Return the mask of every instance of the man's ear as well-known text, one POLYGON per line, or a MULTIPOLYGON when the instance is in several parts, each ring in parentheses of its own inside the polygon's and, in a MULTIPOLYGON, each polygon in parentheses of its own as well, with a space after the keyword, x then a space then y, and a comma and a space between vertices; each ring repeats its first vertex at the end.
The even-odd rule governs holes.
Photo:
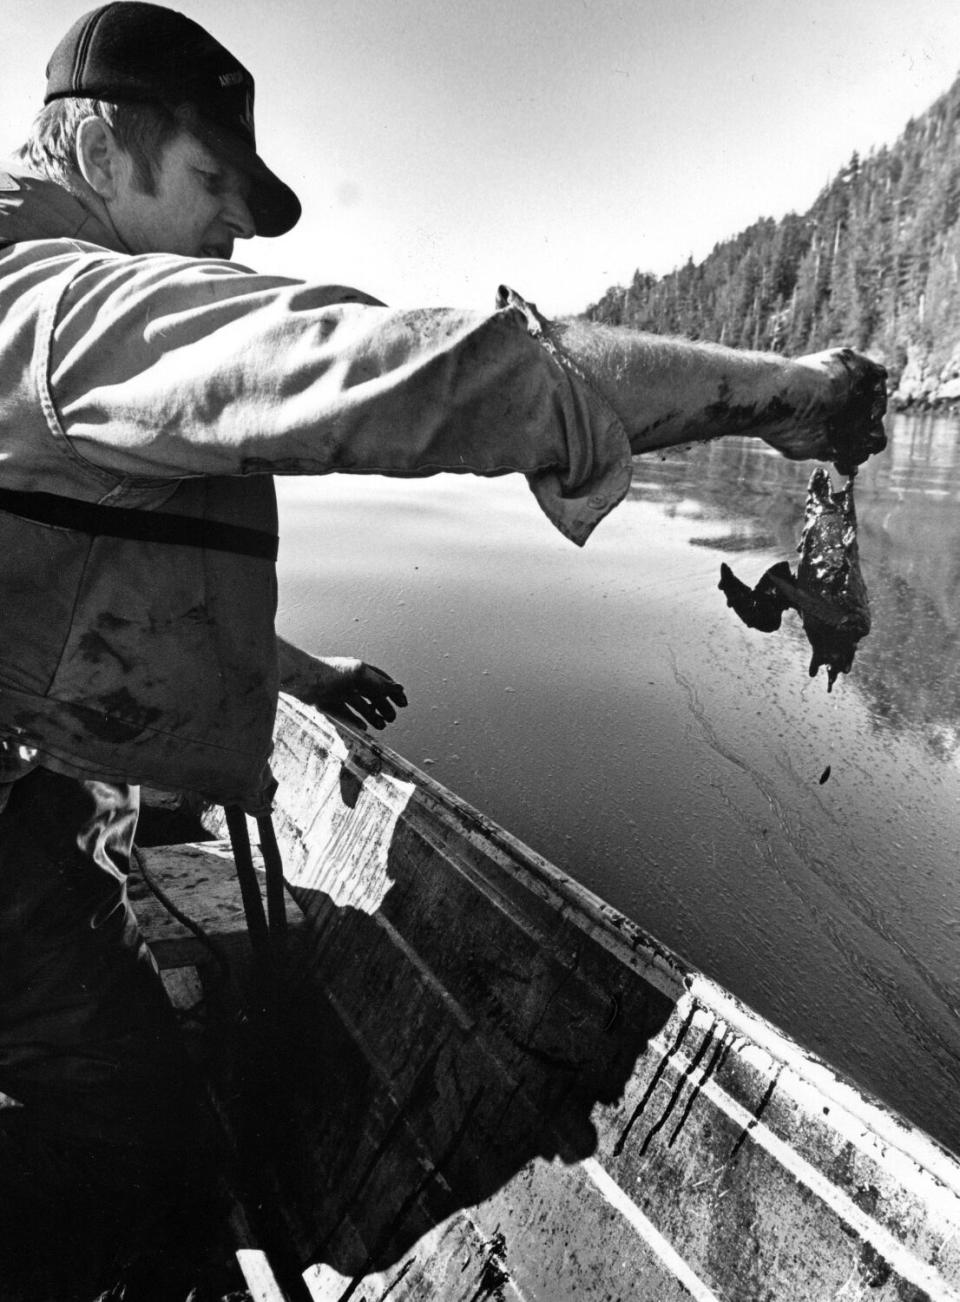
POLYGON ((79 171, 86 182, 106 202, 115 199, 120 185, 124 159, 111 127, 102 118, 91 115, 80 123, 77 131, 76 148, 79 171))

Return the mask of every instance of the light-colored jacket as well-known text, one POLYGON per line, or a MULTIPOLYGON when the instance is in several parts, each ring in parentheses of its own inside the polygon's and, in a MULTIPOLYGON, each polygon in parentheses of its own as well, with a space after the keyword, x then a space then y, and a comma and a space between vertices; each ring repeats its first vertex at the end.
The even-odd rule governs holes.
MULTIPOLYGON (((354 290, 256 274, 232 262, 124 253, 84 206, 53 183, 10 171, 0 181, 0 282, 0 488, 276 532, 273 474, 373 473, 416 477, 444 470, 481 474, 524 473, 552 521, 578 544, 627 491, 631 463, 626 434, 610 409, 531 338, 517 310, 482 313, 450 309, 392 310, 354 290)), ((32 520, 10 508, 0 511, 0 732, 61 771, 198 791, 217 801, 258 805, 270 783, 268 764, 277 688, 274 629, 275 573, 272 560, 170 541, 142 541, 32 520)))

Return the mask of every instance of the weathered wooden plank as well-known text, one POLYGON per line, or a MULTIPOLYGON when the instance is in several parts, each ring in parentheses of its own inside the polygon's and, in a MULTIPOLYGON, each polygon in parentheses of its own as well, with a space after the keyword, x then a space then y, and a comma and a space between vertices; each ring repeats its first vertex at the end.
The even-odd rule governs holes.
MULTIPOLYGON (((263 1198, 275 1203, 315 1298, 472 1299, 698 1298, 853 1299, 960 1299, 960 1168, 955 1157, 872 1101, 564 875, 385 749, 285 700, 279 720, 275 769, 281 781, 277 825, 292 894, 304 911, 304 924, 291 944, 283 1001, 272 1017, 248 1025, 232 1081, 236 1134, 263 1198)), ((242 941, 242 910, 229 866, 196 856, 193 848, 163 871, 212 928, 242 941)), ((168 958, 186 963, 191 941, 157 918, 168 958)))
POLYGON ((477 890, 502 901, 502 910, 520 926, 542 925, 551 933, 569 917, 579 937, 588 935, 615 953, 617 961, 676 999, 682 991, 688 968, 664 946, 474 809, 382 746, 343 728, 339 733, 307 706, 283 696, 273 764, 281 783, 275 819, 284 850, 288 881, 307 890, 322 889, 337 907, 357 907, 373 913, 395 885, 390 873, 397 856, 395 838, 413 828, 444 864, 473 877, 477 890))
POLYGON ((712 1287, 739 1296, 812 1297, 855 1296, 868 1289, 871 1298, 956 1297, 958 1276, 952 1239, 958 1223, 957 1196, 919 1166, 892 1174, 899 1161, 863 1126, 820 1097, 811 1111, 784 1061, 760 1057, 756 1046, 739 1039, 709 1011, 689 1000, 660 1038, 665 1069, 655 1081, 639 1073, 631 1080, 621 1104, 601 1120, 598 1160, 621 1188, 637 1190, 644 1211, 696 1272, 712 1287))
MULTIPOLYGON (((441 1168, 448 1194, 421 1188, 420 1205, 455 1218, 464 1206, 488 1240, 500 1226, 517 1266, 509 1276, 530 1297, 586 1296, 587 1281, 601 1282, 612 1296, 670 1296, 668 1292, 806 1299, 837 1294, 883 1298, 960 1296, 957 1162, 912 1128, 892 1124, 884 1112, 610 910, 381 748, 362 740, 343 740, 300 707, 290 706, 281 723, 277 752, 284 806, 280 822, 294 882, 321 948, 313 964, 365 1064, 371 1144, 359 1141, 369 1201, 403 1201, 389 1181, 411 1189, 431 1163, 441 1168), (549 1254, 565 1235, 571 1244, 559 1274, 549 1254), (589 1072, 598 1060, 610 1070, 605 1089, 589 1072), (617 1058, 604 1036, 624 1051, 619 1077, 612 1071, 617 1058), (443 1149, 457 1137, 456 1161, 443 1149)), ((421 1283, 413 1294, 379 1258, 368 1269, 402 1296, 445 1296, 421 1283)), ((349 1216, 360 1237, 376 1232, 356 1195, 349 1216)), ((318 1266, 339 1270, 330 1244, 318 1266)), ((401 1234, 386 1252, 406 1261, 401 1234)))
MULTIPOLYGON (((520 957, 507 952, 492 968, 499 981, 506 966, 511 977, 506 991, 492 990, 483 966, 467 954, 469 1015, 456 1003, 457 1017, 439 979, 399 941, 393 926, 349 908, 324 921, 322 954, 313 971, 353 1044, 336 1047, 340 1071, 354 1058, 350 1082, 337 1081, 337 1097, 363 1101, 363 1112, 347 1115, 340 1103, 334 1128, 349 1138, 345 1149, 325 1122, 331 1111, 321 1098, 312 1099, 305 1073, 293 1085, 297 1117, 295 1161, 303 1165, 316 1152, 316 1179, 333 1186, 338 1195, 324 1195, 322 1216, 339 1220, 347 1214, 361 1227, 370 1255, 401 1249, 420 1229, 465 1204, 478 1201, 516 1171, 518 1163, 542 1151, 574 1157, 590 1154, 597 1139, 589 1115, 598 1098, 618 1095, 632 1065, 634 1041, 650 1034, 646 1024, 611 1037, 611 1000, 574 999, 569 990, 580 978, 564 964, 552 974, 537 969, 533 999, 525 989, 523 1008, 515 996, 520 957), (442 1171, 446 1179, 427 1190, 428 1219, 415 1224, 413 1208, 404 1211, 411 1174, 433 1171, 442 1171), (592 1017, 598 1049, 583 1032, 584 1002, 592 1017)), ((301 1045, 318 1030, 316 1005, 297 1035, 301 1045)), ((347 1247, 330 1240, 325 1247, 339 1262, 347 1247)), ((526 962, 546 961, 534 945, 526 962)), ((450 955, 462 948, 451 931, 450 955)), ((300 1188, 310 1180, 302 1176, 290 1183, 300 1188)))
POLYGON ((357 1276, 346 1275, 324 1262, 310 1266, 303 1275, 313 1302, 338 1302, 349 1297, 350 1302, 379 1302, 383 1299, 412 1299, 420 1297, 441 1297, 447 1302, 526 1302, 527 1298, 505 1268, 501 1234, 485 1240, 468 1213, 460 1213, 423 1234, 409 1254, 388 1270, 357 1276))
POLYGON ((196 1012, 204 1002, 203 984, 197 966, 187 963, 178 963, 178 965, 161 970, 161 977, 169 1000, 179 1014, 190 1014, 196 1012))
MULTIPOLYGON (((722 1035, 710 1041, 702 1026, 689 1033, 688 1049, 682 1054, 675 1044, 680 1029, 674 1024, 656 1062, 667 1064, 650 1093, 650 1080, 635 1079, 623 1104, 629 1115, 597 1115, 601 1160, 616 1171, 621 1204, 632 1205, 631 1215, 612 1203, 597 1174, 601 1162, 591 1159, 568 1168, 537 1158, 491 1194, 474 1213, 492 1235, 505 1234, 514 1281, 529 1297, 606 1297, 615 1243, 616 1275, 648 1290, 636 1295, 664 1298, 693 1291, 695 1296, 747 1296, 826 1297, 859 1280, 875 1298, 901 1298, 905 1285, 931 1286, 930 1296, 946 1296, 934 1272, 925 1272, 921 1259, 885 1270, 893 1254, 872 1222, 863 1237, 849 1218, 858 1214, 852 1196, 826 1192, 848 1214, 824 1230, 818 1223, 814 1197, 795 1198, 796 1174, 751 1133, 769 1083, 758 1077, 753 1107, 733 1113, 730 1097, 711 1098, 711 1064, 718 1051, 738 1052, 722 1035), (641 1149, 651 1135, 654 1141, 638 1166, 631 1150, 612 1152, 625 1129, 641 1149), (679 1280, 651 1243, 664 1238, 684 1264, 679 1280), (574 1225, 576 1247, 557 1255, 556 1236, 569 1235, 574 1225), (643 1125, 634 1117, 641 1085, 646 1099, 643 1125), (832 1251, 811 1255, 810 1237, 832 1251), (588 1182, 577 1173, 592 1167, 588 1182)), ((365 1203, 381 1210, 390 1205, 398 1170, 424 1172, 429 1160, 406 1132, 413 1128, 419 1141, 430 1134, 422 1117, 409 1110, 404 1117, 404 1144, 396 1135, 390 1151, 380 1150, 380 1171, 368 1179, 353 1210, 364 1225, 365 1203)), ((399 1297, 448 1296, 444 1293, 406 1292, 406 1277, 380 1269, 375 1277, 392 1281, 399 1297)), ((807 1172, 806 1188, 823 1198, 822 1180, 807 1172)), ((443 1174, 456 1182, 458 1173, 447 1165, 443 1174)), ((437 1073, 446 1079, 455 1073, 448 1066, 437 1073)), ((327 1251, 337 1259, 337 1244, 327 1243, 327 1251)), ((406 1250, 419 1255, 419 1244, 406 1250)))
POLYGON ((252 1302, 288 1302, 287 1295, 280 1286, 267 1255, 262 1250, 255 1248, 239 1248, 236 1254, 252 1302))
MULTIPOLYGON (((245 916, 229 841, 210 841, 191 844, 137 849, 139 858, 177 908, 208 933, 220 937, 246 934, 245 916)), ((191 940, 195 934, 173 916, 153 894, 142 877, 135 872, 131 876, 129 894, 141 926, 148 935, 152 946, 173 940, 191 940)), ((258 860, 258 866, 262 872, 262 860, 258 860)))

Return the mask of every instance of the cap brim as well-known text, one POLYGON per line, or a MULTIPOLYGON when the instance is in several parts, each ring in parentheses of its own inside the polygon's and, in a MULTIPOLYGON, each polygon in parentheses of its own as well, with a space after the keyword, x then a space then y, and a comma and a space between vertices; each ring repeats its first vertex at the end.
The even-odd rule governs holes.
POLYGON ((248 204, 258 237, 274 237, 287 233, 298 222, 302 211, 300 202, 295 193, 270 170, 256 152, 239 137, 206 118, 196 117, 189 124, 190 131, 214 152, 248 176, 252 185, 248 204))

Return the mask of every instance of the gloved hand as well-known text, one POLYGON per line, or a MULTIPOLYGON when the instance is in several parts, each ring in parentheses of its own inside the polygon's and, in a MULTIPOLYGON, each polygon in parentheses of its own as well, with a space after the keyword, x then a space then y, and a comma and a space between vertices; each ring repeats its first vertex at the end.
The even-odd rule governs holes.
POLYGON ((846 347, 792 359, 773 353, 758 353, 653 335, 625 328, 601 326, 582 319, 551 321, 512 288, 500 286, 496 307, 522 312, 529 332, 568 370, 600 392, 624 423, 634 454, 731 434, 759 437, 789 458, 831 461, 845 475, 887 445, 882 420, 886 407, 886 372, 883 366, 846 347))
POLYGON ((807 444, 794 450, 783 438, 768 440, 788 457, 833 461, 839 474, 849 475, 870 456, 884 450, 887 440, 882 421, 887 405, 887 372, 883 366, 849 348, 841 348, 796 358, 797 364, 820 372, 828 382, 827 395, 822 402, 823 414, 816 449, 807 444))

